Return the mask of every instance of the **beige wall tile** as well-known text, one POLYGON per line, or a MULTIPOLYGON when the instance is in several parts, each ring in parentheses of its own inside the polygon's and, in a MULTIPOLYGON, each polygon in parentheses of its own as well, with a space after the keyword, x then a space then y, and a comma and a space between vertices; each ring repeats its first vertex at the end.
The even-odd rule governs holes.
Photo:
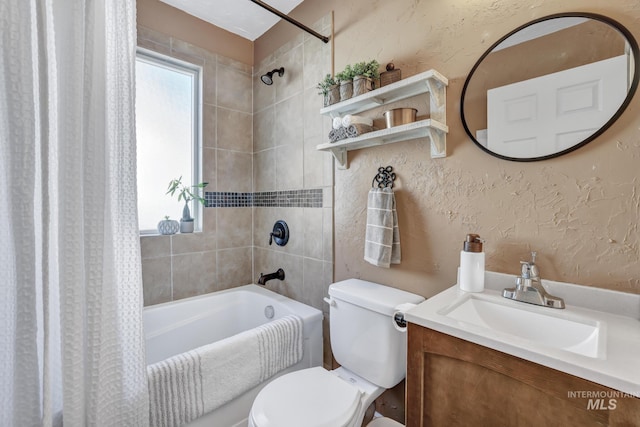
POLYGON ((302 290, 303 288, 302 302, 312 306, 320 310, 323 310, 325 305, 323 298, 328 295, 328 288, 330 284, 326 282, 326 277, 324 273, 324 262, 322 261, 309 258, 304 258, 303 265, 303 281, 302 290))
POLYGON ((315 208, 303 208, 303 229, 304 255, 305 257, 314 258, 319 260, 323 259, 323 209, 315 208))
POLYGON ((218 191, 245 192, 252 192, 252 155, 249 153, 243 153, 225 150, 217 150, 217 181, 218 191))
POLYGON ((274 191, 276 188, 276 177, 274 172, 275 168, 275 149, 270 149, 255 153, 253 156, 254 160, 253 192, 270 191, 274 191))
POLYGON ((258 279, 253 279, 252 268, 252 248, 249 246, 245 247, 221 250, 217 251, 217 264, 219 267, 217 271, 217 281, 216 286, 220 289, 226 289, 253 283, 258 279))
POLYGON ((276 147, 275 151, 276 161, 275 159, 276 190, 290 190, 303 188, 303 160, 303 148, 300 140, 300 143, 276 147))
POLYGON ((323 80, 326 74, 330 74, 330 56, 331 50, 330 45, 323 43, 317 39, 313 38, 309 38, 303 43, 304 53, 304 74, 303 85, 304 89, 314 88, 318 92, 315 88, 318 83, 323 80))
POLYGON ((276 99, 276 103, 287 99, 302 92, 303 86, 303 45, 301 44, 282 54, 279 60, 279 64, 275 68, 285 67, 285 71, 282 77, 275 76, 273 86, 275 87, 276 99))
POLYGON ((203 147, 208 148, 217 148, 217 110, 215 106, 210 104, 205 103, 203 106, 202 118, 203 122, 202 124, 203 134, 202 141, 203 139, 203 147))
POLYGON ((323 116, 319 115, 319 111, 323 105, 323 96, 317 94, 317 89, 314 88, 305 90, 303 102, 304 104, 304 114, 303 118, 304 122, 304 139, 322 137, 321 142, 323 143, 328 141, 328 135, 332 127, 332 122, 323 120, 323 116))
POLYGON ((138 43, 142 40, 148 40, 167 47, 170 48, 171 42, 171 36, 151 29, 141 25, 137 25, 137 35, 138 43))
POLYGON ((186 54, 192 56, 199 57, 204 62, 205 60, 215 62, 216 58, 216 54, 210 52, 202 48, 186 42, 172 36, 171 41, 171 48, 173 52, 186 54))
POLYGON ((252 245, 252 207, 239 207, 237 208, 218 208, 218 249, 224 249, 242 247, 247 247, 252 245))
POLYGON ((323 251, 323 260, 327 262, 333 262, 334 244, 334 235, 333 208, 322 208, 323 216, 323 231, 322 235, 323 245, 322 243, 323 251))
POLYGON ((171 236, 143 236, 140 237, 141 251, 141 255, 142 259, 165 257, 169 256, 171 252, 171 236))
POLYGON ((271 106, 253 114, 253 151, 257 152, 275 147, 275 121, 276 119, 274 106, 271 106))
POLYGON ((217 64, 215 60, 207 59, 205 62, 203 69, 203 102, 212 105, 217 105, 217 88, 219 84, 225 85, 223 82, 219 83, 219 81, 229 76, 223 75, 218 75, 217 64))
POLYGON ((217 183, 217 156, 218 150, 212 148, 204 147, 202 150, 202 168, 203 166, 202 174, 202 178, 204 182, 209 182, 205 190, 210 192, 217 191, 218 186, 217 183))
POLYGON ((209 252, 198 252, 172 256, 172 270, 173 298, 174 300, 193 296, 215 291, 216 269, 216 254, 214 250, 209 252))
POLYGON ((316 146, 324 142, 322 138, 318 136, 319 137, 305 138, 303 150, 303 185, 305 189, 322 187, 324 182, 324 161, 326 156, 331 156, 331 154, 323 151, 316 150, 316 146))
POLYGON ((203 211, 204 215, 203 220, 203 228, 202 233, 212 235, 215 239, 217 228, 217 218, 218 208, 204 208, 203 211))
POLYGON ((171 257, 167 256, 147 259, 142 260, 143 293, 144 305, 147 306, 166 302, 172 300, 171 267, 171 257))
POLYGON ((275 146, 288 145, 297 145, 302 144, 304 123, 301 119, 301 113, 304 107, 304 102, 302 93, 294 96, 276 104, 275 121, 275 146))
POLYGON ((253 70, 252 66, 236 60, 226 57, 222 55, 218 55, 218 63, 245 74, 251 74, 253 70))
POLYGON ((251 114, 223 108, 219 107, 217 117, 218 121, 217 132, 217 148, 251 153, 253 148, 253 126, 251 114))
POLYGON ((207 233, 188 233, 184 234, 180 233, 172 236, 172 254, 175 255, 196 252, 212 251, 216 249, 216 241, 215 237, 207 233))
POLYGON ((245 74, 227 66, 219 65, 217 68, 217 106, 235 110, 247 113, 252 113, 253 109, 252 102, 253 102, 252 89, 252 79, 250 74, 245 74))

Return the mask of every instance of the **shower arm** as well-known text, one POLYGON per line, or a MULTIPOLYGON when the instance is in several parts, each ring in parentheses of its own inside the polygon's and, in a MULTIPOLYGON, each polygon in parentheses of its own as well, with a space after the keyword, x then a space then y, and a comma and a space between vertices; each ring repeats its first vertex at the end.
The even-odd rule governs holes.
POLYGON ((326 43, 330 40, 329 37, 322 35, 278 10, 260 0, 249 0, 262 7, 268 11, 276 15, 303 30, 326 43))

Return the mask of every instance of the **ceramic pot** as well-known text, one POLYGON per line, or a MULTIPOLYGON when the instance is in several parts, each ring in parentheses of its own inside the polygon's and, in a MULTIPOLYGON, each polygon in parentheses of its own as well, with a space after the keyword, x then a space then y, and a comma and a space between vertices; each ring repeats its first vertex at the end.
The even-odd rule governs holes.
POLYGON ((175 220, 166 219, 159 222, 157 226, 158 232, 162 235, 171 235, 177 233, 180 227, 179 223, 175 220))
POLYGON ((180 224, 180 232, 183 233, 193 233, 194 229, 194 220, 192 219, 187 220, 181 219, 180 224))

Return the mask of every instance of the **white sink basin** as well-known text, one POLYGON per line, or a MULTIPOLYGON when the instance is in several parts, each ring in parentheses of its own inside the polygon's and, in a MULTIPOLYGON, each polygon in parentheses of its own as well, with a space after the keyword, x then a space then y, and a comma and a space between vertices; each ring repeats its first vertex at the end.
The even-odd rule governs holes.
POLYGON ((469 293, 462 291, 455 285, 433 296, 405 313, 405 318, 408 322, 517 357, 640 397, 640 371, 638 360, 640 353, 640 294, 632 294, 587 286, 543 280, 542 284, 550 294, 563 298, 566 304, 566 309, 555 309, 509 300, 502 297, 502 290, 514 286, 516 276, 486 271, 485 276, 485 290, 481 293, 469 293))
POLYGON ((490 299, 470 294, 459 299, 449 306, 439 310, 438 314, 478 327, 485 328, 494 332, 507 334, 539 344, 546 346, 571 352, 593 358, 604 358, 606 329, 602 322, 583 318, 571 318, 561 310, 534 306, 523 303, 514 303, 508 300, 490 299))

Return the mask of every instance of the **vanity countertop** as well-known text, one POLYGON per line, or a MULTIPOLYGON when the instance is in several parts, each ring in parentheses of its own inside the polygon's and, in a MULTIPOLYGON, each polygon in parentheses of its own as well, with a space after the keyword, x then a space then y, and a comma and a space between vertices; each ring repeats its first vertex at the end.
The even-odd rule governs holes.
POLYGON ((472 294, 460 290, 456 285, 430 298, 406 312, 405 318, 409 322, 490 348, 600 384, 640 398, 640 295, 559 282, 542 280, 542 284, 551 295, 563 298, 566 304, 566 309, 542 307, 502 298, 502 289, 514 286, 516 276, 492 272, 485 272, 485 289, 482 293, 472 294), (540 314, 557 318, 582 321, 599 326, 598 355, 592 357, 543 344, 514 334, 487 328, 481 325, 458 320, 446 314, 469 298, 504 307, 520 309, 534 316, 540 314))

